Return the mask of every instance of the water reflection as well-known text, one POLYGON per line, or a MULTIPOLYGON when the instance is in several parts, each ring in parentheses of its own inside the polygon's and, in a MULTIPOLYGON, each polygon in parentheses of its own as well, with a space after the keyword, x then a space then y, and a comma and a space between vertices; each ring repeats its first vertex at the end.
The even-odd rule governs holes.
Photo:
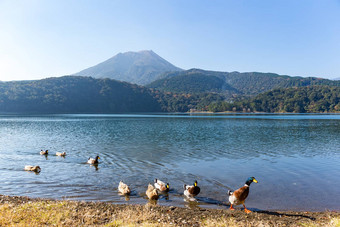
POLYGON ((88 165, 90 168, 94 168, 97 172, 99 169, 98 165, 99 166, 100 165, 96 164, 92 164, 88 165))

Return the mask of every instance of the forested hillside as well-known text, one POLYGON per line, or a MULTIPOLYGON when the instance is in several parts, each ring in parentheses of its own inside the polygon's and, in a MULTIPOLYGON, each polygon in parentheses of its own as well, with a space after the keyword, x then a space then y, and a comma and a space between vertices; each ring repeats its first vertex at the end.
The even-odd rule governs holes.
POLYGON ((301 77, 296 77, 284 76, 272 73, 264 73, 252 72, 248 73, 230 72, 232 73, 208 71, 198 69, 193 69, 185 71, 167 73, 162 75, 162 79, 157 80, 149 84, 148 87, 163 91, 181 93, 217 92, 229 97, 237 95, 238 96, 252 96, 277 88, 297 87, 319 85, 340 86, 340 81, 329 80, 312 77, 305 78, 301 77))
POLYGON ((154 93, 155 97, 160 104, 163 112, 187 112, 191 110, 192 109, 202 110, 206 110, 208 106, 212 103, 216 102, 220 102, 224 100, 224 97, 218 94, 210 93, 188 94, 174 94, 176 93, 154 91, 154 93))
MULTIPOLYGON (((213 89, 209 92, 203 92, 205 89, 199 90, 199 83, 193 84, 191 92, 182 93, 166 92, 155 89, 150 89, 136 85, 109 79, 95 79, 90 77, 68 76, 63 77, 31 81, 22 81, 4 82, 0 83, 0 113, 117 113, 150 112, 186 112, 192 109, 219 112, 225 111, 258 112, 291 112, 304 113, 333 112, 340 111, 340 87, 336 86, 312 86, 288 88, 280 88, 265 92, 253 97, 241 96, 231 99, 226 99, 225 94, 220 93, 213 89)), ((203 79, 201 85, 203 85, 208 76, 201 76, 197 77, 203 79)), ((219 81, 223 79, 216 75, 212 81, 219 81)), ((194 72, 191 76, 197 76, 194 72)), ((181 86, 180 82, 177 86, 181 86)))
POLYGON ((42 79, 44 80, 28 81, 6 82, 0 83, 0 112, 25 113, 106 113, 129 112, 157 112, 162 110, 160 104, 153 96, 149 89, 139 86, 108 79, 94 79, 89 77, 65 76, 65 77, 42 79))
POLYGON ((98 113, 122 113, 145 112, 186 112, 193 108, 205 109, 211 103, 217 101, 222 101, 223 97, 219 95, 207 93, 195 94, 178 94, 161 92, 136 85, 109 79, 95 79, 90 77, 68 76, 63 77, 31 81, 22 81, 4 82, 0 83, 0 113, 98 113))
POLYGON ((229 111, 258 112, 267 112, 271 113, 275 112, 282 113, 286 112, 291 113, 308 113, 331 112, 340 112, 340 87, 322 86, 311 86, 309 87, 287 88, 281 88, 260 94, 253 98, 232 102, 224 102, 226 101, 211 103, 207 109, 214 112, 229 111))

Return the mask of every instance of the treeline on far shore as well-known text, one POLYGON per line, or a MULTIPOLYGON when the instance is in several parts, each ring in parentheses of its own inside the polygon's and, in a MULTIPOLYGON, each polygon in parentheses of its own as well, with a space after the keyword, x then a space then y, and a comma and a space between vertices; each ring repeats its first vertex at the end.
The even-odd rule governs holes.
POLYGON ((178 93, 150 88, 124 82, 108 79, 96 79, 89 77, 66 76, 58 78, 50 78, 34 81, 24 81, 0 82, 0 113, 37 113, 41 114, 54 113, 125 113, 148 112, 188 112, 192 110, 218 112, 231 111, 235 112, 304 113, 340 112, 340 86, 320 85, 283 88, 279 88, 264 92, 255 96, 243 93, 230 91, 226 92, 203 92, 191 93, 182 91, 178 93))
POLYGON ((278 88, 258 95, 252 98, 237 100, 239 101, 220 101, 212 103, 205 108, 205 110, 213 112, 222 112, 226 111, 241 112, 256 112, 279 113, 323 113, 340 112, 340 87, 324 86, 307 86, 309 87, 287 88, 278 88))

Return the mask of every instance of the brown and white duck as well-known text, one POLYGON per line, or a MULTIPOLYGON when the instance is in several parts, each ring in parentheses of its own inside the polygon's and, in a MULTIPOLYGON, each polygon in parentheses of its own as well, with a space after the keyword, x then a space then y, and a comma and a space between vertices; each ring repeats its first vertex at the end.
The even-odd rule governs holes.
POLYGON ((200 192, 200 188, 197 185, 197 181, 195 181, 193 185, 184 185, 184 195, 188 197, 193 197, 197 196, 200 192))
POLYGON ((124 195, 128 195, 132 192, 131 191, 128 185, 126 184, 122 181, 120 181, 118 188, 119 193, 123 194, 124 195))
POLYGON ((56 152, 56 156, 65 157, 66 156, 66 152, 56 152))
POLYGON ((147 197, 151 200, 157 200, 159 198, 159 194, 156 188, 150 184, 149 183, 148 188, 146 192, 147 197))
POLYGON ((169 192, 169 183, 165 183, 162 181, 156 178, 154 181, 154 187, 161 192, 169 192))
POLYGON ((40 153, 40 155, 48 155, 48 150, 41 150, 40 153))
POLYGON ((89 158, 87 162, 89 164, 97 164, 100 162, 98 160, 101 158, 98 156, 95 157, 97 158, 89 158))
POLYGON ((246 213, 250 213, 251 211, 246 208, 245 204, 244 204, 247 197, 248 197, 249 191, 249 187, 252 182, 257 183, 259 182, 253 177, 249 177, 245 183, 246 184, 242 187, 234 191, 228 191, 229 198, 229 202, 231 203, 230 209, 233 210, 234 210, 233 205, 238 205, 242 204, 246 213))
POLYGON ((25 171, 30 171, 38 173, 42 170, 41 169, 39 166, 36 166, 26 165, 24 168, 25 171))

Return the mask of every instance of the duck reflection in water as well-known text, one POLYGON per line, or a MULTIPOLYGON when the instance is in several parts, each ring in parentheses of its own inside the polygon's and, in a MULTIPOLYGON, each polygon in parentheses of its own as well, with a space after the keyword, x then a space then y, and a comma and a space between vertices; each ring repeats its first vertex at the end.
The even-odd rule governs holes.
POLYGON ((91 169, 92 168, 94 167, 96 172, 97 171, 100 169, 98 165, 99 164, 93 164, 89 165, 91 169))

